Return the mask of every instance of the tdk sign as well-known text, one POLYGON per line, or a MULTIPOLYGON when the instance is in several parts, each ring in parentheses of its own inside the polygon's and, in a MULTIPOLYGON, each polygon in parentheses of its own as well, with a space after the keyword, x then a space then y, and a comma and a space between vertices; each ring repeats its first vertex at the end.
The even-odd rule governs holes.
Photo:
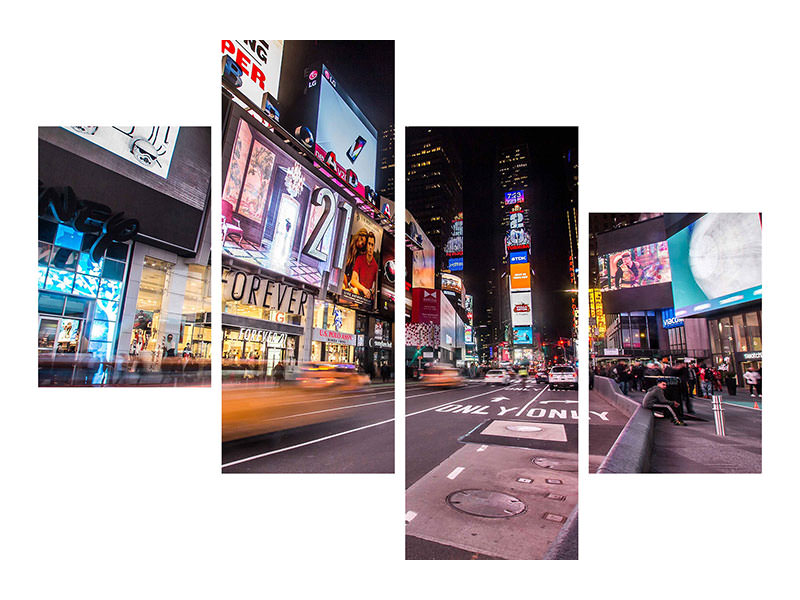
POLYGON ((519 264, 528 262, 527 251, 520 251, 518 252, 509 252, 509 260, 510 264, 519 264))

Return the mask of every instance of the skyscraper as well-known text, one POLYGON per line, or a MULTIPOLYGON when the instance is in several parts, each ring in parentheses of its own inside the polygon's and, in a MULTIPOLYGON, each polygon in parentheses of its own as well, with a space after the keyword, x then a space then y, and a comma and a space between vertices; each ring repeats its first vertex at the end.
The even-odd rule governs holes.
POLYGON ((379 195, 394 201, 394 169, 395 165, 394 148, 394 126, 391 125, 381 132, 380 139, 379 170, 379 195))

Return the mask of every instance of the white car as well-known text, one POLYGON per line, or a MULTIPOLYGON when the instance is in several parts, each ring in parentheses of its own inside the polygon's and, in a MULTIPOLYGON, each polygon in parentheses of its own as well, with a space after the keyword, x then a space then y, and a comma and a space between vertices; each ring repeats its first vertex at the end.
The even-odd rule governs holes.
POLYGON ((499 383, 504 385, 508 385, 511 381, 511 377, 507 371, 499 369, 494 369, 487 372, 485 376, 485 383, 499 383))
POLYGON ((552 389, 567 388, 578 389, 578 379, 577 372, 574 367, 563 365, 559 365, 551 368, 548 375, 548 384, 552 389))

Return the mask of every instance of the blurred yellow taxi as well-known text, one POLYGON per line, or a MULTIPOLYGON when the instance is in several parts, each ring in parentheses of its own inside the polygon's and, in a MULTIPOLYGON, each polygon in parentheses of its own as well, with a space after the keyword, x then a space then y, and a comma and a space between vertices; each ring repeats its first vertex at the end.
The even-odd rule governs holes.
POLYGON ((364 372, 359 370, 355 365, 338 363, 311 362, 301 366, 297 381, 300 386, 308 390, 333 388, 346 389, 358 389, 369 384, 369 378, 364 372))
POLYGON ((458 386, 464 384, 464 378, 458 369, 451 367, 439 366, 435 366, 429 368, 422 373, 421 380, 422 385, 434 387, 439 387, 458 386))

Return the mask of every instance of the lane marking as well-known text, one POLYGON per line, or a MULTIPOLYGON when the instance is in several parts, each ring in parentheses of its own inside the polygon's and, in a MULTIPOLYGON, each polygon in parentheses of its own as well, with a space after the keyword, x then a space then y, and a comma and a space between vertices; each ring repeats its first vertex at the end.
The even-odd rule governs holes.
POLYGON ((405 520, 406 524, 409 524, 417 515, 417 513, 413 511, 408 511, 405 516, 405 520))
POLYGON ((394 418, 334 434, 288 447, 279 449, 223 464, 222 467, 224 469, 239 464, 302 447, 310 445, 331 439, 352 433, 393 422, 394 418))
POLYGON ((464 467, 457 467, 446 477, 449 479, 454 480, 460 473, 464 471, 464 467))
POLYGON ((494 393, 493 389, 489 391, 462 399, 452 400, 445 403, 415 412, 406 414, 405 417, 414 416, 420 414, 446 406, 453 405, 470 399, 489 394, 494 393))
POLYGON ((517 414, 516 416, 521 416, 527 407, 546 391, 548 390, 549 385, 546 385, 539 393, 530 400, 527 404, 523 406, 517 414))
POLYGON ((485 451, 488 447, 487 445, 481 445, 477 450, 477 452, 481 452, 485 451))

